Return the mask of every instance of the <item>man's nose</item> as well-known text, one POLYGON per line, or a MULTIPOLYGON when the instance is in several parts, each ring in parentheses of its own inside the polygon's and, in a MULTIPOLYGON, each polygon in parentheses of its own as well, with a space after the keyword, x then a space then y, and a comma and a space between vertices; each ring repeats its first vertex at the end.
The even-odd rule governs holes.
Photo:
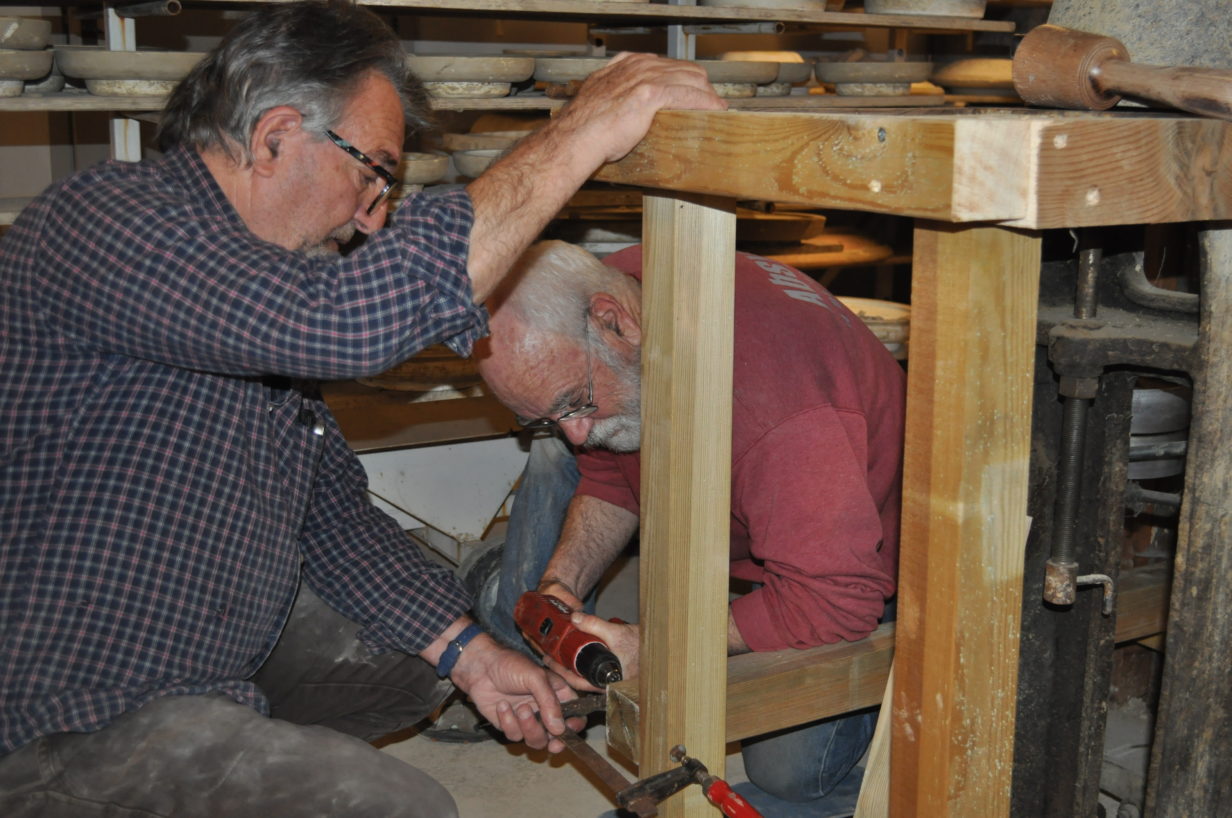
POLYGON ((560 422, 560 427, 570 442, 576 445, 580 445, 584 444, 594 423, 593 419, 587 417, 582 418, 571 419, 560 422))
POLYGON ((389 203, 383 202, 373 210, 370 215, 367 211, 370 202, 366 201, 359 205, 354 217, 357 229, 366 234, 372 234, 383 226, 387 218, 389 203))

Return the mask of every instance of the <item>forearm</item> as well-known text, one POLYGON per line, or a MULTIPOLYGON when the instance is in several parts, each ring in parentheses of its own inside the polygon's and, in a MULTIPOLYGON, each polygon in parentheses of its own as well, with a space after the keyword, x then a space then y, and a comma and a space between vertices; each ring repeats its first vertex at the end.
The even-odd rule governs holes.
POLYGON ((571 138, 572 128, 567 120, 557 120, 518 142, 511 152, 493 165, 466 188, 473 202, 474 216, 467 267, 476 302, 482 302, 489 296, 510 265, 530 244, 577 190, 602 163, 603 157, 583 149, 571 138))
POLYGON ((545 570, 540 584, 541 588, 550 581, 561 582, 581 600, 595 586, 606 569, 616 558, 638 528, 638 516, 625 509, 590 496, 582 495, 574 498, 569 507, 559 543, 545 570))

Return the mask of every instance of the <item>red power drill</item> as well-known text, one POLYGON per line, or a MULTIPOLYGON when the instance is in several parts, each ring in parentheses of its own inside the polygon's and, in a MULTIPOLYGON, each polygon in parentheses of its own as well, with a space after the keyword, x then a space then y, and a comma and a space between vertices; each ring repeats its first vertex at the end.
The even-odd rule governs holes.
POLYGON ((546 656, 578 674, 597 688, 622 680, 622 669, 618 658, 600 638, 579 629, 571 622, 572 608, 558 598, 534 591, 527 591, 520 598, 514 609, 515 622, 528 639, 546 656))

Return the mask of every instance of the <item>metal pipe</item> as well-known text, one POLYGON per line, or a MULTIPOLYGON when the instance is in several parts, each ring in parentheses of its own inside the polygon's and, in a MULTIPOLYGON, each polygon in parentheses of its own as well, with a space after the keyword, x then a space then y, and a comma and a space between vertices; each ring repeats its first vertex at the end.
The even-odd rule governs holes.
POLYGON ((1164 289, 1153 285, 1146 278, 1142 257, 1139 253, 1133 263, 1123 265, 1120 270, 1119 282, 1127 298, 1140 306, 1166 311, 1197 314, 1199 310, 1199 298, 1197 294, 1164 289))
POLYGON ((1145 489, 1138 483, 1131 481, 1127 483, 1125 494, 1125 501, 1128 508, 1136 514, 1140 514, 1149 506, 1155 506, 1162 507, 1170 513, 1174 514, 1178 512, 1181 504, 1181 495, 1177 493, 1163 492, 1145 489))
MULTIPOLYGON (((1086 425, 1090 398, 1094 397, 1098 382, 1097 377, 1063 377, 1061 381, 1061 391, 1064 397, 1062 433, 1058 463, 1058 480, 1053 529, 1054 533, 1050 557, 1046 564, 1043 598, 1048 602, 1059 605, 1073 605, 1077 588, 1083 578, 1089 582, 1102 582, 1101 575, 1079 577, 1074 545, 1079 497, 1082 480, 1086 425)), ((1096 316, 1098 305, 1097 286, 1102 250, 1091 242, 1090 231, 1082 234, 1082 244, 1079 254, 1074 314, 1076 319, 1090 319, 1096 316)), ((1105 593, 1111 594, 1109 579, 1105 593)))
POLYGON ((127 5, 119 5, 115 6, 118 16, 130 18, 153 16, 177 16, 182 10, 181 0, 155 0, 151 2, 144 2, 127 5))

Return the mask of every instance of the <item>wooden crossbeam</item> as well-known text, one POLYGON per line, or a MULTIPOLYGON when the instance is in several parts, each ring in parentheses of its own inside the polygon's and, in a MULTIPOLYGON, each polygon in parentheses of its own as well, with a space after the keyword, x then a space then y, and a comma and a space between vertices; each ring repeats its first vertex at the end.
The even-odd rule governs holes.
MULTIPOLYGON (((893 653, 895 625, 885 623, 864 640, 832 644, 810 649, 745 654, 729 658, 725 740, 729 743, 771 731, 872 706, 880 703, 893 653)), ((1123 572, 1117 588, 1115 640, 1119 643, 1140 639, 1164 632, 1168 603, 1168 583, 1165 571, 1149 567, 1123 572)), ((608 687, 607 741, 610 747, 631 760, 638 758, 639 695, 636 680, 628 680, 608 687)))

